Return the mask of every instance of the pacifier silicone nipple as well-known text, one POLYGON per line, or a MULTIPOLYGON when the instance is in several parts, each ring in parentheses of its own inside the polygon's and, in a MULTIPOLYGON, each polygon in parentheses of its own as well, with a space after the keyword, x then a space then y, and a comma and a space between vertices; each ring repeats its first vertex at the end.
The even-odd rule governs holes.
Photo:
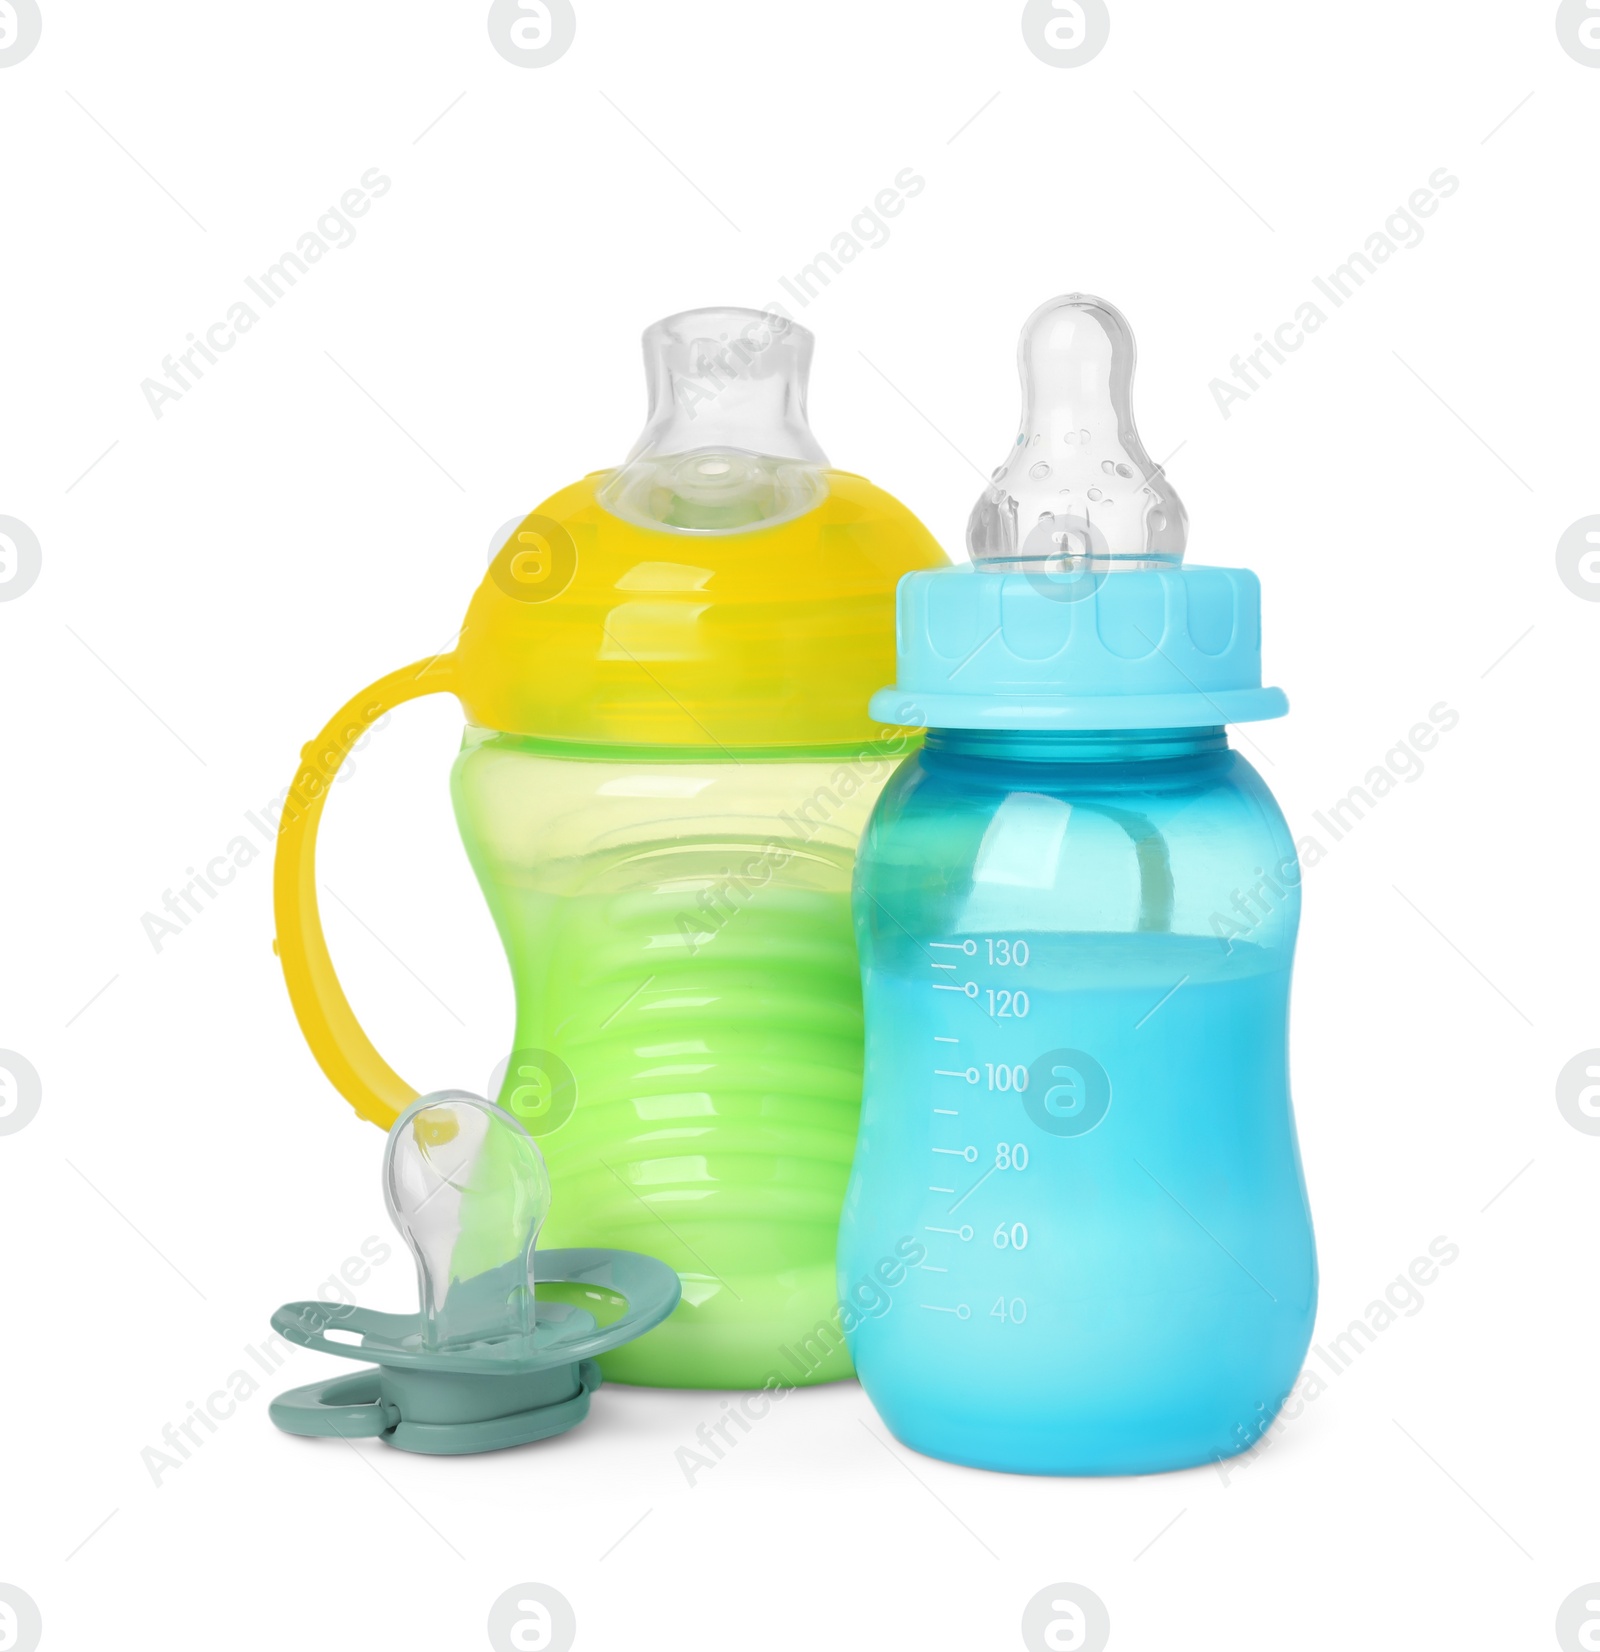
POLYGON ((268 1415, 283 1432, 311 1437, 376 1438, 399 1449, 446 1456, 496 1450, 560 1434, 583 1420, 602 1377, 596 1358, 661 1324, 681 1300, 681 1282, 663 1262, 633 1252, 595 1248, 534 1251, 537 1234, 550 1206, 550 1184, 538 1146, 515 1118, 480 1097, 450 1090, 421 1098, 401 1113, 389 1131, 382 1182, 390 1215, 417 1261, 421 1307, 418 1314, 382 1313, 349 1302, 301 1301, 285 1304, 271 1317, 274 1330, 298 1345, 346 1359, 374 1362, 353 1373, 294 1388, 272 1400, 268 1415), (535 1290, 544 1292, 535 1324, 535 1290))
POLYGON ((392 1129, 386 1147, 382 1182, 391 1217, 417 1262, 424 1346, 434 1348, 531 1333, 535 1321, 531 1283, 534 1242, 551 1205, 549 1178, 538 1146, 518 1121, 485 1100, 463 1092, 439 1092, 410 1109, 392 1129))
POLYGON ((968 546, 975 565, 1004 573, 1056 568, 1099 570, 1180 565, 1186 542, 1186 512, 1163 471, 1148 458, 1136 430, 1130 405, 1136 345, 1124 316, 1105 300, 1076 292, 1048 301, 1029 318, 1019 340, 1018 363, 1023 392, 1022 424, 1013 450, 973 509, 968 525, 968 546))
POLYGON ((615 515, 644 526, 700 533, 735 532, 791 519, 813 508, 825 496, 827 458, 811 433, 806 416, 806 385, 814 339, 807 330, 777 315, 748 309, 719 308, 685 312, 653 324, 643 338, 649 393, 648 423, 626 461, 598 493, 600 503, 615 515))

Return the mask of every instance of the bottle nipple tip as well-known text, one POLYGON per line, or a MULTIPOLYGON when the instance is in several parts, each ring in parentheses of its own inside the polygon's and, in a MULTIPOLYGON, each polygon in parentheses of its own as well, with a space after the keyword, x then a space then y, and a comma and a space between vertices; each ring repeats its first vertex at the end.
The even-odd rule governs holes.
POLYGON ((1046 301, 1026 320, 1019 340, 1018 362, 1023 391, 1022 429, 1010 454, 975 507, 968 525, 968 543, 975 564, 1003 571, 1054 566, 1119 568, 1179 564, 1183 556, 1186 524, 1181 501, 1141 444, 1130 407, 1135 348, 1132 331, 1117 307, 1094 295, 1074 292, 1046 301), (1028 450, 1043 442, 1057 457, 1030 461, 1028 450), (1070 501, 1081 495, 1087 504, 1076 511, 1070 501))

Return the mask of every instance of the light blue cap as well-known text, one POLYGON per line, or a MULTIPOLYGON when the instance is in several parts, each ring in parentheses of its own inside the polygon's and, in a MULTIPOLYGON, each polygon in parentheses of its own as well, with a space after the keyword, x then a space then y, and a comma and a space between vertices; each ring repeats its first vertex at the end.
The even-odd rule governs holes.
POLYGON ((1205 567, 1118 568, 1108 572, 999 572, 966 566, 911 573, 899 583, 897 598, 898 681, 872 697, 872 716, 901 726, 1001 730, 1109 730, 1210 727, 1282 717, 1289 705, 1281 689, 1261 686, 1259 581, 1249 570, 1205 567))

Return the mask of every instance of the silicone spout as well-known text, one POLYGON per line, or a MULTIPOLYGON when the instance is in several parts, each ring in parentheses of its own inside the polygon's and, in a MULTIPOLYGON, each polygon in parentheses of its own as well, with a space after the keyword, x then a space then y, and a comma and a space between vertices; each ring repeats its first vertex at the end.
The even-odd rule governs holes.
POLYGON ((1034 312, 1023 328, 1017 353, 1023 405, 1021 427, 1012 451, 974 507, 968 526, 968 546, 975 565, 997 571, 1084 570, 1178 566, 1185 550, 1187 523, 1184 507, 1161 468, 1153 464, 1139 439, 1130 406, 1136 352, 1132 333, 1122 313, 1101 298, 1075 293, 1051 300, 1034 312))
POLYGON ((645 428, 624 464, 599 491, 599 502, 613 514, 646 527, 704 534, 736 532, 789 520, 813 508, 825 496, 827 458, 810 430, 806 414, 807 381, 814 341, 809 331, 777 315, 751 309, 715 308, 684 312, 655 323, 642 335, 650 403, 645 428))

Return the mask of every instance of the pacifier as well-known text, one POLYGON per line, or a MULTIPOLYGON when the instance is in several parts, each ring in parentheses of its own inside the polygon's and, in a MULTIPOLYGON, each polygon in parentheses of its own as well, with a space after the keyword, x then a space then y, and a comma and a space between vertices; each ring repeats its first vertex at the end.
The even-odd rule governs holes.
POLYGON ((277 1428, 296 1435, 376 1438, 401 1449, 442 1456, 495 1450, 554 1436, 582 1422, 602 1378, 595 1357, 640 1336, 668 1317, 681 1297, 678 1275, 659 1260, 634 1252, 593 1248, 535 1252, 537 1234, 550 1208, 550 1184, 538 1146, 518 1120, 482 1098, 448 1090, 423 1097, 402 1112, 388 1134, 383 1166, 383 1194, 391 1218, 417 1262, 420 1308, 415 1314, 397 1314, 323 1301, 292 1302, 272 1314, 271 1326, 289 1340, 316 1351, 371 1362, 364 1370, 290 1390, 273 1400, 268 1412, 277 1428))

